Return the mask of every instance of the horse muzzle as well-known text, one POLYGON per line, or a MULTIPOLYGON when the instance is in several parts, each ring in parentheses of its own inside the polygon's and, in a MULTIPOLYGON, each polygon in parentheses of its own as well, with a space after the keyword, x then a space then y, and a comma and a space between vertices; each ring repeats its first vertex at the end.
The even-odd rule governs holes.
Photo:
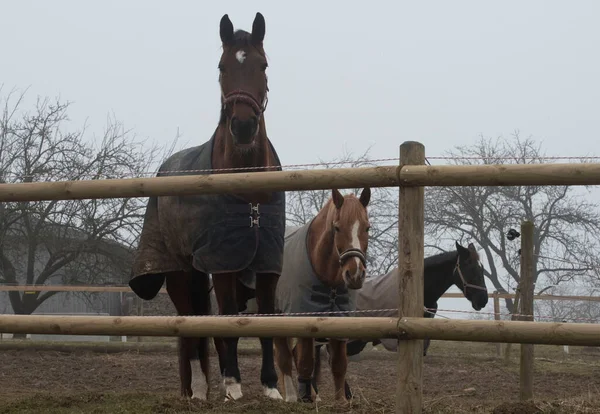
POLYGON ((487 306, 488 300, 488 296, 486 292, 480 291, 482 292, 476 292, 471 299, 471 303, 474 310, 479 311, 487 306))
POLYGON ((362 288, 366 275, 366 258, 364 253, 359 249, 349 249, 340 254, 339 262, 342 269, 342 276, 348 289, 352 289, 354 290, 362 288))
POLYGON ((258 118, 255 116, 249 117, 251 118, 245 120, 241 120, 235 116, 231 118, 230 131, 237 145, 249 145, 253 143, 255 137, 258 130, 258 118))
POLYGON ((362 288, 366 275, 366 271, 364 267, 360 266, 355 274, 351 274, 350 270, 345 270, 343 277, 346 285, 348 289, 356 290, 362 288))

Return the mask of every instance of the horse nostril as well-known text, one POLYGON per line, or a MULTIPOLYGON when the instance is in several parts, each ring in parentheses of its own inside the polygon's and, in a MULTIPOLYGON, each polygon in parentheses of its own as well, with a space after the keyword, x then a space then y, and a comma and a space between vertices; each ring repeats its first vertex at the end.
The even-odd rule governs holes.
POLYGON ((346 270, 344 274, 345 278, 348 280, 350 280, 351 275, 349 271, 350 270, 346 270))

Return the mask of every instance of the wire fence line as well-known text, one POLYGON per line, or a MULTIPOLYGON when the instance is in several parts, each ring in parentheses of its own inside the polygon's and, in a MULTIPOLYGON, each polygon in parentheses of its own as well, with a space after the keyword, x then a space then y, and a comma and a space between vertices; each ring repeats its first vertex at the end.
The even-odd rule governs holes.
MULTIPOLYGON (((498 162, 499 161, 522 161, 545 160, 566 160, 570 161, 575 160, 583 161, 600 160, 600 156, 543 156, 532 158, 517 159, 513 157, 488 157, 466 156, 428 156, 425 160, 464 161, 473 160, 498 162)), ((308 169, 318 167, 326 167, 356 164, 358 162, 362 165, 374 165, 394 161, 398 163, 401 159, 398 157, 383 158, 352 160, 345 160, 326 162, 320 162, 293 164, 282 165, 281 170, 297 170, 308 169)), ((276 167, 271 166, 259 166, 255 167, 245 167, 191 170, 173 170, 161 171, 161 173, 175 174, 182 173, 210 173, 244 171, 252 171, 271 170, 276 167)), ((24 174, 11 171, 0 171, 0 178, 5 179, 9 177, 15 179, 35 178, 45 175, 45 173, 29 174, 24 174)), ((158 170, 133 173, 123 173, 116 177, 105 175, 105 178, 120 178, 129 177, 134 178, 157 174, 158 170)), ((98 174, 90 173, 90 178, 98 179, 98 174)))
MULTIPOLYGON (((539 314, 528 314, 504 312, 495 312, 468 310, 424 307, 424 313, 427 313, 448 319, 452 319, 438 313, 441 312, 462 314, 467 314, 479 316, 483 315, 496 317, 515 318, 513 317, 531 319, 546 320, 556 322, 560 321, 565 322, 576 322, 599 323, 600 319, 596 318, 583 318, 561 317, 539 314)), ((352 315, 359 316, 383 314, 386 315, 398 313, 398 308, 386 308, 384 309, 366 309, 342 311, 320 312, 271 313, 267 314, 261 313, 242 313, 241 316, 248 315, 264 317, 269 316, 336 316, 352 315)), ((121 292, 125 291, 129 293, 128 287, 122 286, 111 286, 95 287, 99 290, 90 290, 91 287, 82 287, 77 288, 89 290, 61 290, 64 292, 88 292, 92 293, 113 292, 115 290, 106 290, 106 288, 114 288, 121 292)), ((559 300, 565 300, 566 296, 543 295, 543 300, 552 300, 556 298, 559 300)), ((225 317, 233 315, 223 315, 214 314, 210 315, 197 315, 197 317, 225 317)), ((20 286, 18 290, 27 292, 26 287, 33 291, 41 287, 30 287, 20 286)), ((61 286, 53 287, 49 286, 45 286, 46 290, 60 290, 61 286)), ((585 297, 575 297, 571 300, 584 301, 590 299, 585 297)), ((7 291, 9 287, 0 286, 0 291, 7 291)), ((595 301, 600 301, 600 297, 591 297, 595 301)), ((460 298, 461 293, 450 297, 460 298)))

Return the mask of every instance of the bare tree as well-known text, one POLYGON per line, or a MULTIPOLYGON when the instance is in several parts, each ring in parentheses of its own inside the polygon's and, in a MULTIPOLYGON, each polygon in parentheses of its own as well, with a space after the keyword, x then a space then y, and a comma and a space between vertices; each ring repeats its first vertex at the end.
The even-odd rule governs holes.
MULTIPOLYGON (((140 198, 105 199, 0 203, 0 283, 16 285, 21 284, 100 284, 126 281, 130 270, 132 244, 136 242, 145 209, 145 200, 140 198)), ((110 117, 102 138, 87 137, 84 129, 72 132, 66 131, 68 103, 39 98, 32 111, 22 110, 24 94, 8 93, 3 100, 0 87, 0 183, 25 183, 66 180, 94 180, 108 178, 129 178, 143 175, 169 152, 140 142, 118 122, 110 117)), ((14 313, 29 314, 57 292, 26 294, 10 291, 9 296, 14 313)))
MULTIPOLYGON (((597 322, 600 318, 600 302, 593 300, 587 300, 582 299, 578 300, 537 300, 534 302, 535 306, 535 316, 542 321, 560 322, 564 321, 573 322, 597 322)), ((590 286, 588 284, 576 285, 570 283, 566 283, 558 286, 553 286, 550 292, 553 295, 578 296, 582 298, 589 297, 597 297, 598 289, 590 286)))
MULTIPOLYGON (((537 291, 548 285, 555 285, 576 279, 596 277, 599 262, 598 255, 600 228, 600 216, 598 205, 588 200, 589 189, 566 186, 517 186, 511 187, 433 187, 426 189, 426 234, 438 245, 450 244, 457 240, 467 239, 479 244, 487 261, 486 274, 497 290, 503 292, 515 287, 519 279, 519 241, 509 241, 506 236, 511 227, 518 231, 522 220, 532 220, 535 226, 534 245, 534 277, 537 291)), ((481 139, 472 146, 458 147, 448 153, 455 164, 534 164, 547 162, 539 146, 532 138, 522 139, 516 131, 512 139, 481 139)), ((512 301, 507 299, 507 308, 512 312, 512 301)))
MULTIPOLYGON (((386 273, 397 264, 398 234, 397 230, 398 220, 398 190, 391 188, 371 188, 372 194, 368 208, 371 227, 368 251, 368 259, 369 275, 374 275, 386 273)), ((286 213, 289 226, 299 226, 308 223, 318 212, 331 196, 331 190, 317 190, 313 191, 298 191, 286 193, 287 207, 286 213)), ((356 168, 376 165, 369 160, 369 148, 364 153, 356 157, 351 153, 345 152, 341 157, 328 162, 323 161, 315 168, 356 168)), ((353 189, 353 194, 358 195, 362 189, 353 189)))

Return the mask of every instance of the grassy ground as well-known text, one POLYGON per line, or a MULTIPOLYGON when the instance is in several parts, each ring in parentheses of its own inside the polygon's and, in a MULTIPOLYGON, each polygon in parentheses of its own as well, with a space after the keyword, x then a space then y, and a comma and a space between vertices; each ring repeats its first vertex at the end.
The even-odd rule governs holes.
MULTIPOLYGON (((364 351, 361 361, 349 363, 348 380, 356 396, 350 407, 340 407, 332 401, 332 380, 326 368, 322 386, 320 404, 292 404, 268 401, 261 397, 258 376, 260 368, 260 354, 257 339, 241 341, 240 364, 242 372, 244 397, 235 403, 223 403, 217 376, 212 375, 210 402, 200 403, 178 397, 179 391, 176 353, 173 341, 144 340, 140 343, 33 343, 29 341, 0 341, 0 413, 200 413, 294 413, 319 412, 393 413, 395 404, 396 355, 380 349, 364 351)), ((495 355, 495 344, 433 341, 424 363, 423 399, 425 413, 600 413, 600 354, 594 349, 571 347, 569 355, 565 355, 559 346, 539 346, 535 347, 534 404, 522 404, 518 402, 519 345, 512 345, 512 357, 508 364, 495 355)), ((216 373, 216 359, 212 358, 212 374, 216 373)))

